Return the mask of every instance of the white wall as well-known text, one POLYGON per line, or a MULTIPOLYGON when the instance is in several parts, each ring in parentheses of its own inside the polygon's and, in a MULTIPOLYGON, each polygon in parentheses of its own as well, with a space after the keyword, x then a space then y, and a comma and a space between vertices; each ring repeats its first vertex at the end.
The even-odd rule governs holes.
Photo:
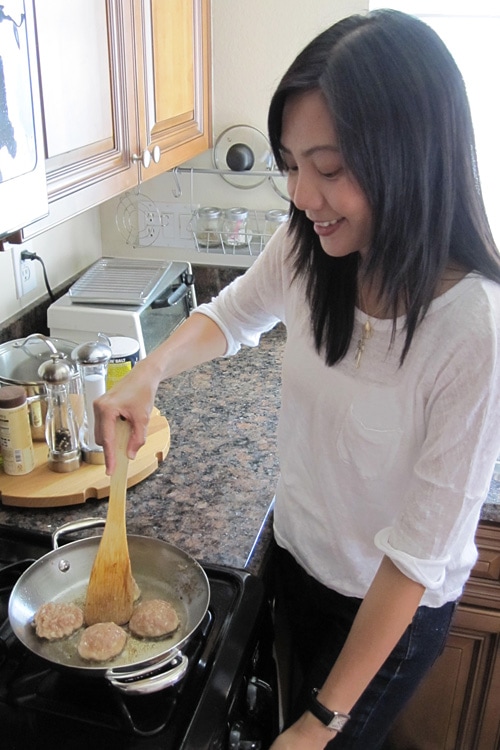
MULTIPOLYGON (((55 289, 91 263, 101 256, 101 238, 99 209, 95 208, 31 240, 29 244, 31 250, 37 253, 44 262, 50 287, 55 289)), ((41 263, 37 261, 31 261, 30 269, 37 275, 37 288, 20 299, 16 298, 15 280, 10 246, 6 245, 6 250, 0 253, 0 273, 1 285, 0 306, 0 329, 5 321, 16 317, 33 302, 47 295, 41 263)))
MULTIPOLYGON (((213 129, 215 138, 228 127, 239 124, 251 125, 266 133, 267 109, 270 97, 279 79, 296 55, 313 36, 342 17, 367 9, 367 0, 229 0, 212 0, 213 32, 213 129)), ((115 218, 118 198, 98 209, 94 209, 32 240, 32 249, 43 259, 51 287, 56 288, 103 254, 119 255, 124 254, 162 256, 162 251, 150 248, 131 248, 117 231, 115 218)), ((200 178, 196 186, 201 195, 191 195, 189 177, 184 177, 182 202, 220 201, 221 205, 247 204, 249 208, 262 207, 283 207, 285 203, 268 184, 252 190, 233 189, 218 176, 200 178)), ((37 290, 18 301, 16 297, 14 276, 10 250, 0 254, 0 325, 8 319, 19 315, 26 307, 46 294, 40 262, 32 261, 38 280, 37 290)), ((155 201, 173 202, 172 189, 174 185, 171 175, 167 174, 144 184, 141 190, 155 201)), ((212 151, 195 160, 197 164, 212 166, 212 151)))

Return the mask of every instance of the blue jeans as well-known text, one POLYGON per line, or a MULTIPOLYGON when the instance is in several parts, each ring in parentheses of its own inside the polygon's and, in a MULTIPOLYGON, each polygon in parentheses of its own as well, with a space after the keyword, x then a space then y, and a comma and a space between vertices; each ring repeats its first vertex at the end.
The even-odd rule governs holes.
MULTIPOLYGON (((340 652, 347 637, 362 600, 343 596, 322 585, 304 571, 289 553, 276 545, 276 604, 288 619, 292 653, 291 688, 291 709, 285 724, 290 725, 306 710, 308 698, 313 687, 321 687, 340 652)), ((414 692, 422 678, 443 650, 456 604, 451 601, 440 608, 419 607, 411 623, 386 661, 350 712, 351 718, 340 733, 326 746, 330 750, 380 750, 395 718, 414 692)))

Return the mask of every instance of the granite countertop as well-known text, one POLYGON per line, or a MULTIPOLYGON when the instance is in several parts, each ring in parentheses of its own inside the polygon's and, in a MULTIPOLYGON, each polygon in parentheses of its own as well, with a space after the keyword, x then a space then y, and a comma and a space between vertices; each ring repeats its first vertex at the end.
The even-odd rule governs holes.
MULTIPOLYGON (((127 526, 129 533, 157 537, 181 548, 200 561, 247 569, 257 574, 262 571, 271 538, 272 501, 278 474, 276 431, 279 407, 281 362, 285 340, 285 329, 280 326, 263 336, 257 349, 243 349, 235 358, 215 360, 160 385, 156 405, 169 421, 171 433, 170 452, 154 474, 127 491, 127 526)), ((83 504, 51 509, 35 509, 0 506, 0 524, 51 533, 67 522, 87 518, 106 518, 107 500, 90 500, 83 504)), ((493 480, 480 519, 486 523, 500 523, 500 481, 493 480)))
MULTIPOLYGON (((170 451, 155 473, 127 491, 127 528, 129 533, 157 537, 181 548, 200 561, 247 569, 257 574, 262 570, 272 534, 272 504, 278 473, 276 446, 276 431, 280 397, 281 359, 285 341, 284 327, 280 326, 261 337, 259 348, 243 348, 237 356, 208 363, 160 385, 155 404, 169 422, 171 434, 170 451)), ((0 524, 50 533, 68 522, 88 518, 106 518, 107 500, 89 499, 86 503, 67 507, 34 509, 0 505, 0 524)))

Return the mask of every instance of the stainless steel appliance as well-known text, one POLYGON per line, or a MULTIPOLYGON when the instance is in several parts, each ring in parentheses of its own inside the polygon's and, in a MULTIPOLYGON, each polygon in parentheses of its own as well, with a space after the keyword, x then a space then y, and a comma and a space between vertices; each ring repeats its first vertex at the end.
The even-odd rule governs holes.
POLYGON ((197 304, 191 264, 181 261, 166 261, 147 259, 103 258, 91 266, 71 288, 48 308, 47 322, 52 336, 60 337, 56 332, 65 331, 72 336, 63 336, 80 344, 94 339, 99 332, 111 336, 127 336, 139 341, 140 357, 144 357, 175 330, 197 304))
POLYGON ((59 669, 25 647, 12 633, 7 615, 10 592, 19 576, 35 561, 51 550, 51 536, 0 525, 0 721, 2 728, 2 747, 6 750, 37 749, 56 745, 74 750, 102 749, 139 750, 267 750, 278 730, 276 674, 272 652, 272 628, 268 602, 262 581, 244 571, 211 565, 204 565, 210 587, 210 601, 206 615, 185 649, 190 661, 187 672, 179 682, 158 692, 142 695, 124 694, 104 679, 86 678, 71 670, 59 669))

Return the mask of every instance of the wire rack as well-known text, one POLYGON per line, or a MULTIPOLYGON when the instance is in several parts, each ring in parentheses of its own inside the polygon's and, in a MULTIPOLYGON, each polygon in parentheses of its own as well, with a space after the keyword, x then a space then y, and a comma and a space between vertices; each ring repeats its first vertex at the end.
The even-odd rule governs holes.
POLYGON ((239 256, 243 255, 252 256, 258 256, 261 252, 272 235, 264 232, 265 222, 265 212, 256 210, 249 211, 246 231, 237 234, 236 238, 223 231, 205 231, 201 233, 196 231, 196 223, 197 215, 195 210, 187 226, 192 235, 196 250, 200 253, 218 253, 239 256))

